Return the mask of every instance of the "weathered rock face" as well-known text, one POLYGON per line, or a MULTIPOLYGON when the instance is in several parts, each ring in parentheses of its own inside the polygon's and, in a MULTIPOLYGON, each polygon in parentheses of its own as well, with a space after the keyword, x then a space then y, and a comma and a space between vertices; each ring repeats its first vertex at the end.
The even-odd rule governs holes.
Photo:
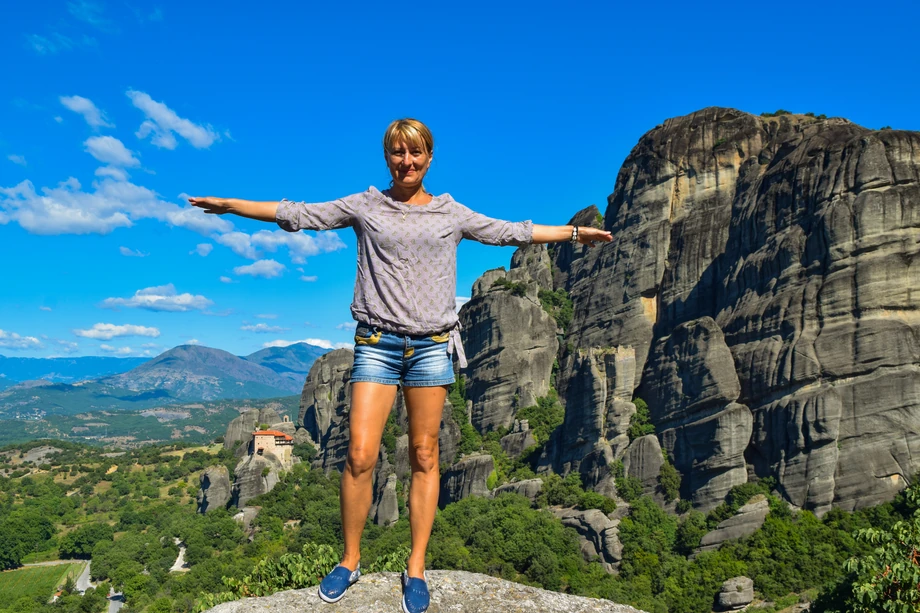
POLYGON ((200 476, 200 487, 197 499, 199 513, 204 513, 211 509, 225 508, 231 497, 231 486, 228 470, 224 465, 207 467, 200 476))
MULTIPOLYGON (((581 352, 594 347, 633 347, 638 367, 639 394, 649 401, 663 446, 673 454, 696 506, 709 509, 730 486, 744 481, 746 472, 777 478, 779 491, 793 504, 822 513, 834 504, 850 510, 890 499, 920 466, 920 393, 920 352, 917 284, 920 268, 912 264, 920 250, 920 134, 902 131, 871 131, 841 119, 820 120, 795 114, 765 119, 730 109, 710 108, 665 122, 645 135, 625 160, 603 219, 615 240, 593 250, 563 244, 554 249, 555 282, 568 290, 576 308, 565 342, 581 352)), ((589 453, 586 445, 560 453, 589 453)))
POLYGON ((544 469, 549 467, 561 474, 579 470, 585 484, 606 495, 613 495, 614 488, 608 465, 621 456, 630 442, 627 434, 630 418, 637 412, 631 401, 636 372, 635 352, 631 347, 577 349, 565 356, 559 384, 560 397, 565 401, 566 410, 563 425, 557 430, 547 446, 541 464, 544 469))
POLYGON ((500 444, 504 452, 510 457, 515 458, 521 455, 524 450, 532 446, 536 445, 536 441, 530 428, 528 420, 515 420, 511 432, 500 439, 500 444))
POLYGON ((704 317, 677 326, 655 344, 647 362, 644 388, 653 421, 656 425, 664 446, 674 459, 676 468, 686 476, 684 486, 691 500, 699 507, 709 509, 718 505, 732 487, 747 482, 744 452, 749 445, 753 418, 747 407, 736 402, 740 393, 740 386, 731 353, 718 326, 710 317, 704 317))
POLYGON ((491 455, 482 454, 467 457, 450 467, 441 478, 441 486, 438 505, 443 509, 448 503, 456 502, 471 495, 476 495, 486 497, 490 494, 486 481, 494 468, 494 461, 491 455))
POLYGON ((347 457, 348 439, 348 423, 347 414, 351 400, 351 387, 348 383, 354 358, 353 352, 347 349, 337 349, 322 356, 314 363, 308 375, 302 392, 298 421, 309 434, 311 439, 317 443, 319 453, 314 463, 328 472, 332 470, 342 471, 347 457))
POLYGON ((639 479, 642 483, 643 491, 648 494, 654 493, 658 486, 658 480, 664 460, 661 447, 655 434, 636 438, 629 446, 623 458, 624 471, 627 476, 639 479))
POLYGON ((379 501, 376 506, 374 520, 377 525, 388 526, 396 522, 399 518, 399 511, 396 487, 397 479, 395 473, 390 473, 387 477, 379 501))
POLYGON ((243 508, 250 499, 269 491, 278 483, 280 474, 284 469, 281 460, 271 453, 267 452, 262 455, 249 455, 240 460, 234 470, 235 477, 231 494, 232 504, 238 508, 243 508))
POLYGON ((282 418, 274 408, 262 408, 260 409, 251 409, 241 414, 230 422, 226 431, 223 445, 225 449, 233 449, 237 458, 247 454, 249 445, 253 438, 252 433, 259 428, 260 424, 277 425, 284 428, 282 418))
POLYGON ((512 426, 515 410, 536 404, 536 399, 548 393, 552 368, 557 349, 556 322, 542 307, 538 297, 539 288, 549 288, 551 277, 545 246, 538 245, 520 249, 515 261, 520 266, 507 272, 496 270, 487 272, 474 285, 471 300, 463 306, 459 315, 462 326, 462 338, 469 364, 466 374, 468 378, 467 393, 472 403, 471 422, 481 433, 512 426), (497 282, 517 285, 521 290, 505 285, 492 285, 497 282))
MULTIPOLYGON (((459 613, 492 613, 499 611, 574 613, 643 613, 634 608, 604 600, 574 596, 522 585, 485 575, 458 571, 427 571, 431 596, 431 611, 451 611, 459 613)), ((205 613, 255 613, 268 610, 278 613, 374 613, 400 610, 401 592, 399 573, 373 573, 365 575, 349 589, 347 597, 337 603, 331 604, 321 601, 315 587, 304 589, 279 592, 267 597, 250 598, 224 603, 210 609, 205 613)))
POLYGON ((618 535, 619 520, 612 520, 598 509, 582 510, 566 508, 557 508, 552 510, 565 526, 574 528, 579 533, 582 553, 586 561, 598 560, 609 573, 615 573, 622 558, 622 545, 619 540, 618 535))
POLYGON ((742 538, 752 535, 762 526, 769 512, 769 501, 761 494, 751 499, 748 503, 741 507, 735 515, 718 524, 716 529, 704 535, 696 552, 716 549, 725 541, 742 538))
POLYGON ((503 484, 499 486, 492 491, 492 496, 495 497, 503 493, 509 492, 521 495, 529 499, 532 504, 535 503, 542 489, 543 483, 543 479, 535 478, 503 484))
POLYGON ((727 611, 743 609, 752 602, 754 597, 753 584, 753 580, 747 577, 739 576, 723 582, 720 592, 717 597, 718 610, 727 611))

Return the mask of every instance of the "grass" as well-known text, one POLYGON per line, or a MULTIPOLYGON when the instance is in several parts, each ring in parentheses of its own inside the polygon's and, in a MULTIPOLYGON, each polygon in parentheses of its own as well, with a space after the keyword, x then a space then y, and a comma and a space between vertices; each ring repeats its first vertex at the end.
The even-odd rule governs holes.
POLYGON ((57 587, 63 583, 68 573, 72 573, 75 579, 82 571, 84 563, 77 563, 23 568, 0 573, 0 602, 11 603, 22 597, 39 598, 45 601, 51 598, 57 587))

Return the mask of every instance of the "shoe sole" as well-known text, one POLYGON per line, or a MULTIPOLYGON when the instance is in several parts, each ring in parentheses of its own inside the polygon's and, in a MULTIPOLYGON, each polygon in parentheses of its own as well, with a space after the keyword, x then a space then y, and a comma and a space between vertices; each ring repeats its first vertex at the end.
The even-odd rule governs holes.
MULTIPOLYGON (((324 595, 320 588, 318 590, 318 595, 320 599, 327 603, 335 603, 341 600, 347 594, 347 590, 357 582, 357 580, 353 581, 355 582, 350 583, 346 589, 342 594, 337 597, 333 598, 324 595)), ((407 610, 406 613, 410 613, 407 610)))

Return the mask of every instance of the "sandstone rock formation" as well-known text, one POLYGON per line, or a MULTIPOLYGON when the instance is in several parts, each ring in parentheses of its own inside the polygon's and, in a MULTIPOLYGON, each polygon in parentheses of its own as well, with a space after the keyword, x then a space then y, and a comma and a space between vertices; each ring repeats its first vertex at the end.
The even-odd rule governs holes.
POLYGON ((262 455, 249 455, 240 460, 234 470, 235 477, 231 495, 232 504, 238 508, 243 508, 250 499, 269 491, 278 483, 280 474, 285 468, 280 460, 271 453, 266 453, 262 455))
POLYGON ((494 497, 507 492, 515 493, 523 496, 529 499, 534 505, 543 487, 543 480, 538 478, 507 483, 496 487, 492 492, 492 496, 494 497))
POLYGON ((769 502, 764 495, 757 495, 739 509, 735 515, 719 523, 716 529, 704 535, 696 552, 717 549, 725 541, 742 538, 752 535, 762 526, 769 512, 769 502))
POLYGON ((491 455, 481 454, 466 457, 459 462, 451 466, 444 474, 441 481, 441 488, 439 498, 439 507, 444 508, 447 504, 458 501, 472 495, 489 496, 489 489, 487 485, 488 478, 494 469, 494 461, 491 455))
MULTIPOLYGON (((615 240, 595 249, 560 244, 554 251, 555 283, 570 292, 575 314, 564 341, 577 351, 608 347, 632 347, 636 353, 638 394, 648 400, 662 443, 685 476, 684 491, 700 509, 712 508, 732 485, 744 482, 748 473, 776 478, 779 492, 794 505, 823 513, 833 504, 849 510, 890 499, 920 467, 920 455, 910 452, 920 444, 920 359, 918 297, 910 290, 920 278, 920 268, 910 265, 919 250, 916 231, 920 224, 920 134, 906 131, 872 131, 843 120, 790 115, 764 118, 729 109, 711 108, 669 120, 644 135, 623 164, 603 218, 615 240)), ((592 454, 588 438, 569 441, 556 451, 558 457, 592 454)), ((588 208, 575 216, 584 221, 594 212, 588 208)), ((561 379, 579 376, 563 367, 561 379)))
POLYGON ((197 499, 199 513, 203 513, 213 509, 226 508, 227 504, 231 498, 231 486, 228 469, 223 465, 207 467, 201 474, 199 479, 200 487, 197 499))
POLYGON ((556 321, 542 308, 538 295, 539 289, 550 288, 551 278, 545 246, 537 245, 520 249, 510 271, 496 270, 487 273, 474 284, 471 300, 460 310, 461 332, 469 366, 465 373, 469 380, 467 387, 468 398, 472 401, 472 423, 482 433, 513 425, 515 410, 536 404, 536 399, 547 394, 550 387, 550 377, 557 350, 556 321))
POLYGON ((574 528, 578 534, 581 544, 582 556, 588 561, 598 560, 609 573, 614 573, 622 559, 622 545, 618 537, 619 520, 612 520, 598 509, 582 510, 567 508, 551 509, 565 526, 574 528))
POLYGON ((319 453, 314 463, 328 472, 332 470, 343 471, 348 449, 348 426, 347 413, 351 399, 351 387, 348 382, 354 357, 353 352, 347 349, 338 349, 324 355, 314 363, 307 377, 302 393, 298 421, 317 444, 319 453))
POLYGON ((225 449, 233 449, 236 456, 241 457, 248 453, 249 445, 252 440, 252 433, 259 428, 260 424, 266 424, 272 427, 276 426, 283 427, 283 419, 275 409, 274 408, 249 409, 230 422, 226 431, 223 444, 225 449))
POLYGON ((627 476, 639 479, 642 483, 643 491, 648 494, 654 493, 658 487, 658 479, 664 459, 660 445, 655 435, 647 435, 636 439, 629 445, 623 458, 624 471, 627 476))
POLYGON ((722 583, 720 592, 717 597, 718 610, 725 611, 739 610, 744 608, 752 602, 754 597, 753 584, 753 580, 747 577, 741 576, 729 579, 722 583))
POLYGON ((536 439, 534 437, 527 420, 517 420, 516 418, 510 432, 500 439, 500 444, 504 452, 510 457, 514 458, 520 456, 524 450, 537 444, 536 439))
MULTIPOLYGON (((557 613, 643 613, 634 608, 604 600, 573 596, 518 584, 485 575, 460 571, 445 571, 435 570, 427 572, 431 594, 431 612, 482 613, 493 613, 497 611, 514 611, 524 613, 539 613, 550 611, 557 613)), ((398 573, 375 573, 363 576, 348 592, 347 596, 337 603, 329 604, 320 600, 315 587, 281 592, 266 597, 250 598, 220 604, 204 613, 260 613, 268 610, 278 613, 377 613, 383 611, 400 611, 401 589, 398 573)))

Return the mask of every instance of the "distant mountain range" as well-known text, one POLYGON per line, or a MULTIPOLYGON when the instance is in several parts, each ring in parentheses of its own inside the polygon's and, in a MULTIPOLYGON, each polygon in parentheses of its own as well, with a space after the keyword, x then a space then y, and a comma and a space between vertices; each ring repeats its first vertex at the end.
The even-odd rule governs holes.
POLYGON ((307 374, 314 361, 328 350, 302 343, 284 347, 272 347, 241 357, 222 350, 196 345, 184 345, 171 349, 152 359, 95 357, 32 359, 0 357, 0 417, 39 418, 49 414, 74 414, 90 410, 136 410, 169 403, 223 399, 268 398, 293 395, 300 392, 307 374))

